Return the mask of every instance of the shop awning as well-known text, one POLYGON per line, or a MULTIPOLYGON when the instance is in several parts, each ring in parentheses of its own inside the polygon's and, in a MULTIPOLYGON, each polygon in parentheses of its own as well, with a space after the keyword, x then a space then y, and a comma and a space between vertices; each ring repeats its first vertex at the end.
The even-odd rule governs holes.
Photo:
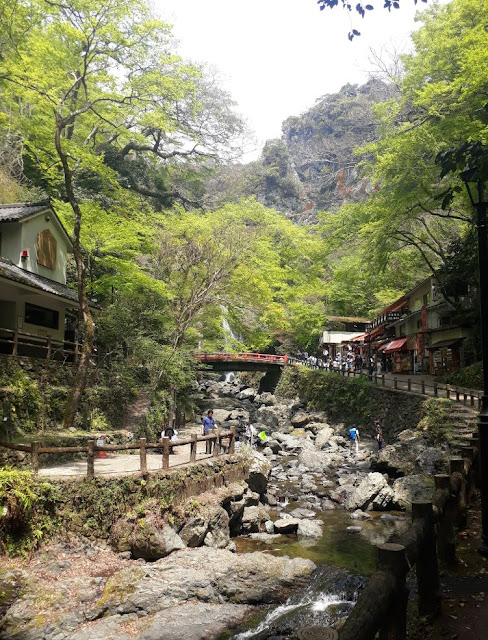
POLYGON ((427 349, 434 349, 446 347, 449 347, 461 341, 464 338, 457 338, 453 339, 440 341, 432 345, 427 347, 427 349))
POLYGON ((385 353, 389 353, 402 350, 402 349, 405 345, 407 341, 406 337, 389 342, 383 349, 385 353))

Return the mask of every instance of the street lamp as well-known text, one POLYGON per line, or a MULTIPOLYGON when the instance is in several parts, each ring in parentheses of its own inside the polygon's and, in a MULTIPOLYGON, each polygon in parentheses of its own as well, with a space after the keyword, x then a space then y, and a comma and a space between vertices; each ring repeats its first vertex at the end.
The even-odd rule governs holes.
MULTIPOLYGON (((483 392, 478 422, 478 441, 480 466, 481 517, 482 521, 481 542, 478 550, 483 555, 488 556, 488 242, 487 238, 488 184, 488 148, 476 141, 464 143, 457 148, 438 153, 435 161, 441 168, 441 178, 450 173, 458 175, 464 183, 472 206, 476 214, 475 222, 478 238, 480 316, 483 376, 483 392)), ((454 197, 454 193, 459 193, 462 189, 458 185, 450 188, 442 194, 442 209, 448 209, 454 197)))

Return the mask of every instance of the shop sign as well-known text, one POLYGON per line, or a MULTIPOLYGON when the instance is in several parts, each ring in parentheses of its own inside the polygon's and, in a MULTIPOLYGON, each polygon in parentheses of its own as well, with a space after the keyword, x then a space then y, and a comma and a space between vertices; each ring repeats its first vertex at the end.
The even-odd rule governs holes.
POLYGON ((401 319, 401 315, 400 311, 393 311, 387 313, 387 322, 394 322, 401 319))

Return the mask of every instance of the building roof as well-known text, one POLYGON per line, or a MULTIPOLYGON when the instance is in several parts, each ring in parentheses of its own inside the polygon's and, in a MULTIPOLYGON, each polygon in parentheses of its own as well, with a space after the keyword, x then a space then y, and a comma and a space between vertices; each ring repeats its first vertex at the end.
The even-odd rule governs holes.
POLYGON ((367 318, 357 317, 328 315, 327 320, 332 322, 353 323, 368 323, 371 321, 367 318))
POLYGON ((25 270, 13 264, 10 260, 0 257, 0 277, 37 289, 73 302, 78 304, 78 297, 77 292, 71 289, 66 285, 25 270))
POLYGON ((72 242, 69 234, 65 228, 59 217, 54 210, 50 202, 48 200, 36 203, 26 203, 0 204, 0 223, 5 222, 20 222, 47 210, 51 212, 65 237, 71 246, 72 242))
POLYGON ((16 222, 29 217, 35 214, 51 208, 49 201, 45 201, 37 203, 24 203, 4 204, 0 204, 0 222, 16 222))

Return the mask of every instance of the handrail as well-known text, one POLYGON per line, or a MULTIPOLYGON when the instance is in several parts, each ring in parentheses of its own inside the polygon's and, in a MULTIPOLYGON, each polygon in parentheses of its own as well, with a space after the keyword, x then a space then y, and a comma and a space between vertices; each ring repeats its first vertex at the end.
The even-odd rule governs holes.
MULTIPOLYGON (((54 339, 49 336, 41 336, 37 335, 17 329, 12 329, 0 327, 0 344, 11 345, 11 353, 6 355, 11 355, 15 356, 19 355, 19 348, 22 347, 45 350, 44 359, 53 360, 59 355, 63 358, 69 357, 73 357, 75 364, 79 357, 81 344, 77 341, 61 340, 54 339)), ((92 355, 96 356, 96 352, 92 355)))
POLYGON ((87 453, 87 477, 91 478, 95 477, 94 461, 96 452, 140 450, 140 472, 142 476, 148 475, 146 453, 148 449, 163 449, 162 470, 169 469, 169 460, 170 450, 176 447, 190 445, 190 462, 196 462, 197 448, 197 442, 213 442, 213 458, 226 453, 231 454, 235 452, 235 427, 230 427, 229 431, 214 430, 212 434, 204 436, 200 436, 195 432, 188 438, 172 441, 164 436, 159 443, 148 443, 146 438, 141 438, 138 443, 130 443, 118 445, 97 445, 94 439, 87 440, 87 445, 58 447, 54 446, 42 446, 39 441, 35 441, 28 445, 0 441, 0 447, 30 453, 32 469, 37 474, 39 470, 39 455, 50 453, 60 454, 65 453, 87 453), (223 441, 228 439, 228 445, 224 446, 223 441))
POLYGON ((459 386, 440 383, 433 381, 431 385, 427 380, 416 380, 416 376, 402 378, 398 377, 391 378, 383 373, 379 374, 376 372, 370 374, 363 370, 343 369, 337 369, 331 370, 299 360, 290 358, 288 363, 301 365, 314 370, 318 370, 343 376, 344 377, 367 377, 370 382, 381 388, 397 391, 413 393, 427 397, 439 397, 442 392, 446 398, 473 407, 481 408, 482 391, 459 386), (431 393, 426 391, 431 389, 431 393))
POLYGON ((438 555, 448 564, 455 564, 454 528, 457 523, 463 529, 466 525, 466 508, 478 451, 476 447, 464 447, 462 457, 452 458, 450 462, 450 475, 434 475, 436 491, 432 502, 412 502, 412 524, 401 538, 399 544, 388 543, 377 546, 377 570, 369 580, 339 633, 340 640, 373 640, 379 630, 381 638, 405 638, 408 600, 409 592, 406 585, 406 576, 414 565, 417 575, 419 616, 434 615, 439 612, 441 601, 441 587, 438 568, 438 555))
POLYGON ((239 361, 262 362, 280 364, 288 364, 288 355, 282 355, 264 354, 247 352, 233 353, 220 352, 216 353, 207 353, 206 352, 193 354, 197 360, 206 361, 232 361, 236 360, 239 361))

